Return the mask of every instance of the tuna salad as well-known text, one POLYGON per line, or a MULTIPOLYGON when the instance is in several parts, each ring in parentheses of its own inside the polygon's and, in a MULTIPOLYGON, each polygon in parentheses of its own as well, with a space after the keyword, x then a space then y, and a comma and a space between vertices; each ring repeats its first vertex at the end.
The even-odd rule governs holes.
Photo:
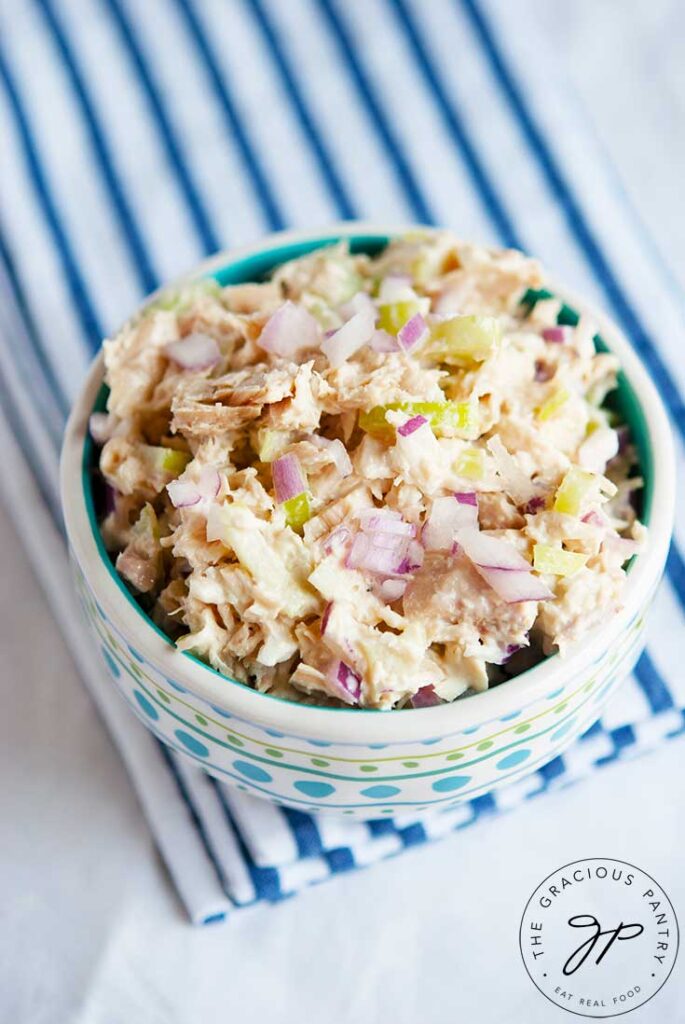
POLYGON ((444 231, 400 236, 376 255, 352 254, 345 244, 329 246, 280 266, 266 281, 222 287, 207 279, 161 295, 104 344, 108 407, 90 418, 103 487, 101 532, 119 573, 149 615, 176 643, 227 676, 274 696, 301 702, 377 709, 416 708, 448 702, 505 681, 553 652, 563 654, 621 605, 626 566, 645 534, 635 512, 636 456, 625 429, 604 401, 616 384, 617 359, 594 346, 595 324, 574 316, 545 290, 540 264, 519 253, 465 244, 444 231))

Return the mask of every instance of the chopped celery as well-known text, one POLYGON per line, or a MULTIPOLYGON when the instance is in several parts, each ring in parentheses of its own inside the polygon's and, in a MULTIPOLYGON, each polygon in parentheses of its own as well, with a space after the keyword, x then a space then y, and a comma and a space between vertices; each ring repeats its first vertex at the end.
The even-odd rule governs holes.
POLYGON ((484 472, 484 454, 481 449, 473 448, 469 448, 462 452, 456 462, 454 467, 457 474, 462 477, 473 480, 477 480, 482 479, 484 472))
POLYGON ((585 565, 588 556, 580 553, 567 551, 555 545, 536 543, 534 547, 534 553, 533 568, 540 573, 548 573, 560 576, 568 576, 572 575, 585 565))
POLYGON ((158 310, 169 311, 179 313, 190 307, 194 299, 200 294, 212 295, 219 297, 221 290, 220 286, 214 278, 205 278, 190 283, 179 289, 167 289, 162 292, 159 297, 147 306, 145 311, 150 312, 158 310))
POLYGON ((161 470, 175 476, 180 475, 184 470, 192 457, 190 453, 171 448, 149 446, 150 453, 153 453, 153 459, 156 466, 161 470))
POLYGON ((442 403, 438 402, 412 402, 394 403, 384 406, 376 406, 368 412, 361 412, 359 418, 359 425, 362 430, 382 439, 391 440, 394 436, 394 429, 386 420, 386 411, 391 410, 400 410, 411 416, 421 415, 426 418, 436 435, 459 436, 468 439, 475 439, 479 433, 478 404, 470 401, 447 401, 442 403))
POLYGON ((568 400, 570 396, 568 391, 564 388, 558 388, 537 410, 537 418, 541 421, 546 421, 553 417, 565 404, 568 400))
POLYGON ((556 493, 553 509, 557 512, 573 515, 578 515, 581 510, 583 500, 590 491, 596 486, 597 475, 574 466, 569 469, 563 479, 556 493))
POLYGON ((288 440, 290 435, 286 432, 274 430, 269 428, 260 428, 257 432, 257 451, 260 461, 267 463, 273 462, 281 452, 288 440))
POLYGON ((282 506, 286 516, 286 522, 292 529, 298 532, 302 529, 303 525, 311 518, 311 502, 309 492, 305 491, 284 502, 282 506))
POLYGON ((451 317, 432 326, 428 350, 429 354, 447 364, 467 366, 476 362, 482 362, 492 354, 501 344, 502 330, 498 317, 469 315, 451 317))
POLYGON ((430 300, 418 297, 410 299, 404 299, 394 302, 379 304, 379 318, 378 327, 394 335, 415 315, 419 313, 425 316, 430 306, 430 300))

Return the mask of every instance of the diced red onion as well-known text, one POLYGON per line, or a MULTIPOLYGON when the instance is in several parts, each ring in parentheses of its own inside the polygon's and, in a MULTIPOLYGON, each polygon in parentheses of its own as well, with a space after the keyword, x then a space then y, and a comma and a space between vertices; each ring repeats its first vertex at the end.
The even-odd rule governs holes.
POLYGON ((384 330, 379 330, 374 331, 369 342, 369 344, 374 351, 382 353, 398 351, 399 346, 396 338, 384 330))
POLYGON ((346 567, 361 569, 383 576, 390 576, 408 571, 403 568, 404 556, 404 551, 397 546, 390 548, 382 548, 375 544, 374 539, 366 534, 360 532, 355 538, 346 559, 346 567))
POLYGON ((382 581, 379 587, 379 592, 382 599, 389 603, 392 603, 402 598, 408 584, 407 580, 397 579, 387 579, 382 581))
POLYGON ((375 329, 375 312, 367 310, 356 313, 340 328, 333 334, 322 342, 321 349, 327 357, 332 368, 338 368, 361 347, 370 341, 375 329))
POLYGON ((91 414, 89 421, 89 433, 94 442, 99 446, 103 445, 112 437, 112 421, 109 414, 102 412, 96 412, 91 414))
POLYGON ((318 348, 320 341, 320 329, 316 320, 303 308, 288 300, 269 318, 256 342, 263 349, 286 358, 292 357, 304 350, 318 348))
POLYGON ((286 454, 275 460, 272 464, 272 471, 276 500, 280 504, 302 493, 305 489, 305 482, 298 459, 292 454, 286 454))
POLYGON ((621 555, 622 562, 624 562, 639 552, 640 548, 639 543, 631 539, 609 534, 604 540, 603 545, 606 549, 621 555))
POLYGON ((407 572, 414 571, 422 566, 425 555, 424 549, 421 543, 417 540, 411 540, 408 546, 406 560, 408 564, 407 572))
POLYGON ((424 525, 421 537, 422 543, 426 550, 451 550, 457 531, 462 529, 477 528, 478 522, 477 501, 473 503, 461 501, 458 495, 453 496, 439 497, 434 499, 429 516, 424 525))
POLYGON ((475 565, 476 570, 494 591, 508 603, 519 603, 527 601, 538 601, 552 599, 554 595, 542 580, 531 572, 513 570, 498 568, 491 568, 475 565))
POLYGON ((325 608, 321 619, 320 628, 320 632, 321 636, 324 636, 327 628, 333 606, 333 602, 328 602, 325 608))
POLYGON ((527 502, 524 508, 524 513, 529 514, 535 514, 544 509, 546 505, 546 500, 544 496, 536 495, 527 502))
POLYGON ((601 514, 594 510, 591 510, 581 517, 581 521, 599 528, 603 528, 607 526, 607 522, 601 514))
POLYGON ((422 708, 436 706, 443 703, 436 693, 432 685, 427 685, 422 687, 412 696, 411 701, 412 708, 422 708))
POLYGON ((509 541, 472 528, 461 530, 456 538, 469 559, 477 566, 505 571, 530 571, 531 566, 509 541))
POLYGON ((373 514, 357 515, 363 531, 367 533, 383 533, 408 537, 414 537, 417 528, 412 524, 404 522, 397 512, 397 518, 391 517, 387 510, 380 509, 373 510, 373 514))
POLYGON ((568 334, 568 328, 563 326, 555 326, 544 328, 541 333, 541 334, 545 341, 553 343, 563 343, 567 340, 568 334))
POLYGON ((323 549, 326 554, 330 554, 345 547, 352 535, 350 530, 345 525, 339 525, 330 533, 323 545, 323 549))
POLYGON ((119 492, 113 487, 109 483, 105 483, 105 514, 108 515, 116 512, 116 502, 119 492))
POLYGON ((398 273, 387 275, 381 282, 378 295, 378 301, 382 304, 386 304, 404 300, 413 294, 412 284, 412 280, 410 276, 398 273))
POLYGON ((332 684, 340 699, 350 704, 358 704, 361 693, 361 678, 355 671, 342 661, 334 662, 328 674, 328 679, 332 684))
POLYGON ((373 529, 379 528, 378 524, 381 520, 389 522, 391 521, 402 522, 402 516, 400 512, 386 506, 381 508, 371 507, 362 509, 354 513, 356 519, 362 524, 362 528, 366 528, 367 522, 372 519, 374 520, 373 529))
POLYGON ((359 291, 349 300, 338 307, 338 311, 341 317, 346 321, 350 319, 357 313, 364 312, 372 316, 375 322, 377 315, 377 309, 371 297, 365 291, 359 291))
POLYGON ((421 314, 417 313, 408 320, 398 332, 397 337, 398 342, 401 348, 408 351, 421 342, 427 337, 428 329, 426 322, 421 314))
POLYGON ((203 501, 211 500, 218 495, 221 485, 221 478, 215 467, 205 466, 201 471, 196 482, 191 480, 181 478, 171 481, 167 486, 167 491, 172 504, 177 508, 190 507, 198 504, 203 501))
POLYGON ((338 439, 329 439, 320 435, 309 435, 308 440, 317 447, 323 449, 328 449, 333 458, 336 466, 342 478, 349 476, 353 470, 352 464, 344 444, 338 439))
POLYGON ((621 425, 617 426, 616 430, 619 446, 618 451, 619 455, 624 453, 630 442, 630 431, 627 425, 621 425))
POLYGON ((465 505, 469 505, 477 508, 478 506, 477 496, 475 492, 455 492, 454 496, 459 504, 465 505))
POLYGON ((417 415, 411 418, 398 428, 398 434, 403 437, 406 437, 412 434, 429 421, 422 415, 417 415))
POLYGON ((221 352, 215 339, 206 333, 196 332, 178 340, 168 343, 165 347, 165 352, 173 361, 184 369, 194 371, 198 371, 211 368, 217 364, 221 358, 221 352))

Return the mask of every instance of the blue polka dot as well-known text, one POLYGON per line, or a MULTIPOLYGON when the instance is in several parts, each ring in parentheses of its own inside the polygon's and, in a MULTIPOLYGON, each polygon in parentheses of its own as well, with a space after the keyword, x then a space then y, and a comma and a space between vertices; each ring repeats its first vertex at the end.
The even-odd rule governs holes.
POLYGON ((476 732, 480 727, 479 725, 475 725, 477 726, 470 727, 463 730, 463 734, 466 735, 472 734, 476 732))
POLYGON ((310 745, 318 747, 327 747, 331 746, 331 743, 327 741, 313 740, 306 740, 310 745))
POLYGON ((264 730, 268 736, 269 735, 273 737, 282 738, 286 735, 277 730, 269 729, 264 730))
POLYGON ((438 780, 432 784, 432 789, 437 792, 449 792, 461 788, 466 785, 471 781, 471 777, 467 776, 453 775, 449 775, 438 780))
POLYGON ((385 799, 398 794, 401 792, 400 788, 395 786, 378 784, 367 788, 361 791, 361 795, 373 799, 385 799))
POLYGON ((369 749, 384 749, 389 745, 382 743, 376 743, 374 744, 370 744, 368 745, 369 749))
POLYGON ((294 782, 294 787, 300 792, 313 798, 319 798, 328 796, 335 792, 335 788, 332 784, 309 780, 303 780, 294 782))
POLYGON ((182 745, 192 753, 200 757, 209 757, 209 749, 192 735, 180 729, 175 731, 175 735, 182 745))
POLYGON ((262 768, 250 762, 239 760, 233 761, 233 766, 238 772, 256 782, 270 783, 272 780, 272 776, 262 768))
POLYGON ((170 687, 178 692, 182 693, 186 693, 187 691, 186 689, 176 682, 168 677, 165 677, 167 683, 170 687))
POLYGON ((521 710, 517 710, 506 715, 501 717, 500 721, 504 722, 512 720, 520 716, 522 714, 521 710))
POLYGON ((563 686, 548 694, 546 699, 551 700, 556 698, 564 692, 564 688, 563 686))
POLYGON ((145 659, 132 647, 129 645, 127 645, 130 653, 134 659, 140 663, 144 663, 145 659))
POLYGON ((519 749, 507 755, 498 762, 497 761, 496 767, 501 770, 512 768, 522 763, 531 755, 532 751, 529 749, 519 749))
POLYGON ((443 738, 441 737, 437 737, 439 738, 434 738, 428 739, 421 741, 422 745, 432 745, 438 743, 443 738))
POLYGON ((142 711, 150 718, 154 720, 159 719, 159 714, 157 710, 154 706, 144 694, 137 690, 133 690, 133 695, 142 711))
POLYGON ((226 711, 218 706, 214 704, 210 704, 210 706, 215 713, 224 718, 229 719, 233 717, 232 714, 226 711))
POLYGON ((558 729, 553 732, 550 737, 550 741, 555 741, 567 734, 570 730, 576 723, 576 719, 572 719, 567 722, 558 729))
POLYGON ((121 674, 119 667, 117 663, 107 649, 103 647, 101 652, 110 672, 114 675, 115 678, 119 678, 121 674))
POLYGON ((106 616, 103 610, 97 601, 96 603, 95 601, 95 606, 101 618, 106 622, 108 621, 106 616))

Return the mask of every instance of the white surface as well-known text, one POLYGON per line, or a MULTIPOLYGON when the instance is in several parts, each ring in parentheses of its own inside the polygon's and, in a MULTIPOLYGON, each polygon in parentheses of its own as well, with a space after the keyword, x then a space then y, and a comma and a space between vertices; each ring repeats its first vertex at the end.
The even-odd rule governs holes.
MULTIPOLYGON (((0 712, 0 1021, 27 1024, 167 1024, 234 1019, 243 1024, 317 1019, 327 1024, 419 1024, 466 1020, 486 1024, 573 1020, 544 1001, 529 981, 519 958, 517 933, 523 905, 538 882, 558 866, 581 856, 612 856, 637 863, 666 887, 685 928, 685 886, 679 853, 685 844, 685 740, 676 741, 644 759, 600 771, 592 780, 373 869, 337 879, 280 906, 236 913, 226 924, 202 930, 189 928, 153 851, 148 832, 118 758, 77 678, 42 596, 4 516, 0 515, 4 548, 0 595, 3 665, 0 712)), ((596 129, 665 254, 684 280, 685 223, 678 216, 685 137, 681 129, 685 81, 675 45, 684 28, 678 0, 627 0, 622 4, 584 0, 568 4, 518 0, 524 18, 532 11, 554 26, 555 44, 591 111, 596 129)), ((625 1019, 633 1022, 678 1021, 685 1013, 685 953, 658 998, 625 1019)))

